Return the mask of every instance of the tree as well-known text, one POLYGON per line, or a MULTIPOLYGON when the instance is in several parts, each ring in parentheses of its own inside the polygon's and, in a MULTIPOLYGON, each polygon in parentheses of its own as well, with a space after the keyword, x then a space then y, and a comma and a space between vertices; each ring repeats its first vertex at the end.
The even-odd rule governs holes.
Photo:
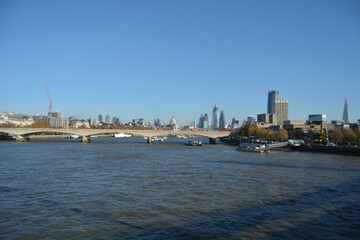
POLYGON ((355 132, 350 128, 346 128, 348 129, 343 129, 343 141, 349 143, 358 141, 357 140, 357 136, 355 132))
POLYGON ((259 139, 267 139, 268 137, 268 130, 263 128, 258 128, 260 129, 257 129, 255 133, 255 137, 259 139))
POLYGON ((277 140, 281 140, 282 141, 288 139, 288 134, 287 130, 286 130, 282 128, 278 130, 277 133, 277 140))
POLYGON ((81 129, 87 129, 87 126, 84 124, 83 124, 79 127, 77 128, 81 129))
POLYGON ((248 136, 255 136, 256 131, 260 129, 259 128, 257 124, 256 123, 252 124, 250 127, 249 125, 248 132, 248 136))
POLYGON ((274 130, 268 129, 267 132, 267 139, 274 140, 276 140, 276 132, 274 130))
POLYGON ((337 141, 343 141, 343 133, 342 129, 338 128, 336 128, 332 130, 329 135, 330 139, 337 141))
POLYGON ((30 125, 24 127, 27 128, 51 128, 51 126, 49 122, 45 121, 36 121, 30 125))
POLYGON ((12 128, 16 127, 16 124, 12 123, 2 123, 1 125, 0 123, 0 127, 3 128, 12 128))

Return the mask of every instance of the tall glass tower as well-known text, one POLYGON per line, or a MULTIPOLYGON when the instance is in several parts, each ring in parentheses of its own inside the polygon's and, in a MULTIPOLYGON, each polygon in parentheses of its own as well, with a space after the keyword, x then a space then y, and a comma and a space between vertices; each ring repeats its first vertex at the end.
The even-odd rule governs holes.
POLYGON ((214 107, 213 105, 212 118, 212 124, 211 128, 215 130, 215 129, 219 129, 219 105, 217 104, 216 103, 214 107))
POLYGON ((343 115, 343 119, 345 123, 350 123, 349 110, 347 98, 346 96, 345 101, 343 115))
POLYGON ((219 121, 219 127, 220 129, 224 129, 226 127, 225 116, 224 112, 225 111, 221 110, 219 121))
POLYGON ((276 113, 276 103, 275 105, 276 100, 279 100, 279 92, 274 90, 270 91, 268 91, 268 98, 267 109, 267 113, 276 113))

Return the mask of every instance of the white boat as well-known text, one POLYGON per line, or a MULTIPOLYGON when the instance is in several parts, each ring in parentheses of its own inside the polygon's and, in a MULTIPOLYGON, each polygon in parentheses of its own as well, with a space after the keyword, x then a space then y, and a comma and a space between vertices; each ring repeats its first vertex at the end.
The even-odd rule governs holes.
POLYGON ((69 138, 79 139, 78 138, 80 137, 77 135, 70 135, 69 138))
POLYGON ((253 152, 262 153, 266 153, 270 152, 269 147, 267 144, 260 144, 246 143, 242 143, 238 145, 240 146, 235 150, 246 152, 253 152))
POLYGON ((188 141, 184 143, 186 144, 184 145, 189 146, 202 146, 202 142, 200 141, 188 141))
POLYGON ((115 137, 121 138, 126 137, 132 137, 132 135, 123 133, 115 133, 114 136, 115 137))
POLYGON ((152 140, 155 141, 161 141, 162 142, 168 138, 166 137, 153 137, 152 140))
POLYGON ((186 139, 188 137, 184 135, 178 135, 177 138, 180 139, 186 139))

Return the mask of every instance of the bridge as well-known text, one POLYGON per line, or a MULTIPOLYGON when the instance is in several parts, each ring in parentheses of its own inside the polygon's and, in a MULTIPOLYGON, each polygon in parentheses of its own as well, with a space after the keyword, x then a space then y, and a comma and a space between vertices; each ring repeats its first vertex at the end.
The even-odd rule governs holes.
POLYGON ((0 135, 9 135, 13 136, 16 140, 21 141, 25 141, 29 140, 29 136, 44 133, 56 134, 73 135, 77 135, 81 138, 81 142, 90 142, 90 136, 103 135, 109 135, 119 133, 129 134, 133 136, 139 136, 148 138, 148 143, 151 143, 153 137, 157 137, 173 135, 194 135, 209 138, 209 144, 216 144, 216 139, 229 136, 232 133, 229 131, 181 131, 159 130, 145 130, 123 129, 63 129, 41 128, 0 128, 0 135))

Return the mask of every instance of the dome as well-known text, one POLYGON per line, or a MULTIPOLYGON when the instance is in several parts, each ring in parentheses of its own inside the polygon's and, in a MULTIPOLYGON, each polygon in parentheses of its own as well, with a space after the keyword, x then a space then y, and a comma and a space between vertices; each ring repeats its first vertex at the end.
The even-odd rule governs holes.
POLYGON ((170 125, 176 125, 176 121, 174 117, 172 117, 170 121, 170 125))

